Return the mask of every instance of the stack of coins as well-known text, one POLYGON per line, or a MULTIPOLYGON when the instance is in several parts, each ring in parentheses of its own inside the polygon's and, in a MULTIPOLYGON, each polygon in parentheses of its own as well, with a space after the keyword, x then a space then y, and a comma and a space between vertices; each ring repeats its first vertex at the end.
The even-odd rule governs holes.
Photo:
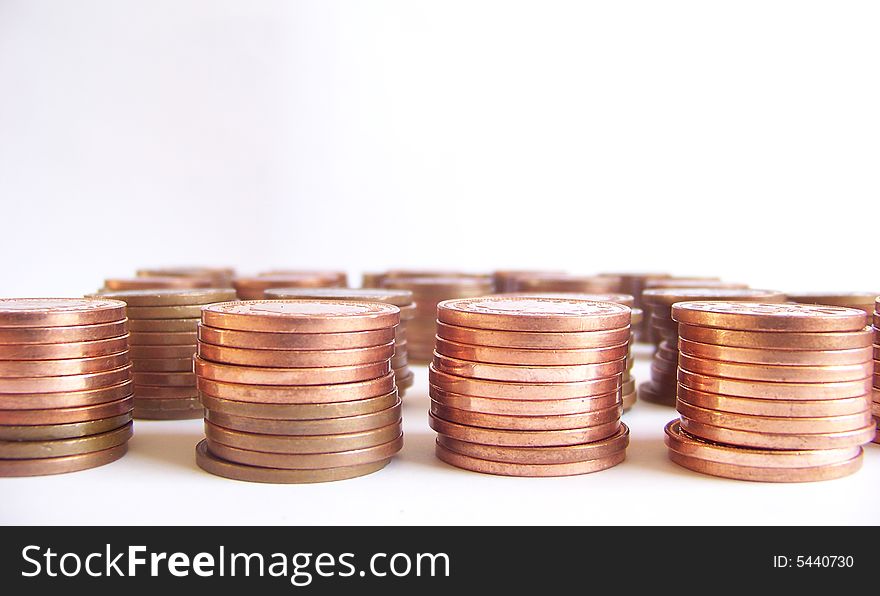
POLYGON ((264 299, 266 290, 272 288, 335 287, 342 287, 346 284, 334 272, 325 273, 318 272, 310 273, 300 272, 294 273, 266 274, 253 277, 238 277, 232 282, 239 300, 255 300, 264 299))
POLYGON ((211 287, 226 288, 232 287, 232 281, 235 275, 234 269, 226 267, 163 267, 161 268, 140 269, 135 273, 139 277, 175 277, 198 278, 206 278, 211 280, 211 287))
POLYGON ((526 277, 524 278, 546 275, 565 275, 565 271, 553 270, 495 270, 492 275, 494 281, 496 293, 511 293, 516 291, 518 278, 526 277))
POLYGON ((400 404, 391 367, 394 330, 399 321, 399 308, 390 304, 323 300, 268 300, 214 304, 203 309, 199 335, 199 351, 194 364, 205 412, 206 439, 196 447, 198 465, 210 473, 239 480, 275 483, 300 483, 338 480, 367 474, 383 468, 402 447, 400 404))
POLYGON ((395 305, 400 309, 400 323, 395 329, 394 350, 391 362, 399 394, 403 398, 406 390, 413 385, 414 375, 408 364, 406 329, 406 323, 415 316, 415 306, 410 290, 375 289, 319 288, 290 288, 286 289, 271 289, 266 291, 266 299, 305 300, 338 300, 362 302, 376 302, 395 305))
POLYGON ((557 273, 541 273, 529 275, 521 275, 511 280, 509 291, 515 292, 564 293, 618 293, 622 283, 622 278, 597 275, 588 276, 557 273))
POLYGON ((432 357, 436 328, 437 304, 444 300, 458 298, 469 298, 492 294, 494 287, 491 278, 468 276, 466 277, 444 277, 388 278, 383 281, 383 287, 393 289, 404 289, 412 292, 416 306, 415 317, 407 322, 407 340, 409 360, 418 363, 429 363, 432 357))
POLYGON ((235 292, 231 289, 215 289, 167 290, 135 290, 101 293, 102 297, 126 302, 130 331, 130 356, 133 369, 134 391, 134 417, 141 419, 185 419, 200 418, 203 414, 193 371, 192 359, 196 351, 199 318, 203 305, 235 299, 235 292))
POLYGON ((516 476, 556 476, 580 474, 604 469, 624 461, 629 431, 620 421, 622 410, 620 390, 630 332, 630 308, 619 304, 570 299, 492 296, 483 298, 443 301, 438 307, 438 338, 433 362, 430 368, 431 426, 438 434, 436 452, 440 459, 455 466, 479 472, 516 476))
MULTIPOLYGON (((748 288, 747 284, 732 282, 725 282, 716 277, 671 277, 647 280, 644 286, 643 295, 645 290, 698 289, 710 288, 717 289, 743 289, 748 288)), ((658 347, 663 338, 656 332, 651 322, 652 318, 651 306, 643 299, 645 314, 645 333, 642 341, 658 347)), ((668 313, 663 312, 661 316, 665 318, 668 313)))
POLYGON ((308 276, 321 279, 324 283, 331 284, 331 287, 348 287, 348 276, 345 271, 337 270, 318 270, 296 269, 276 269, 268 271, 262 272, 258 276, 282 276, 286 275, 295 276, 308 276))
POLYGON ((201 288, 212 288, 215 280, 205 277, 165 276, 141 276, 133 278, 110 278, 105 280, 104 285, 101 291, 119 291, 153 289, 178 289, 201 288))
POLYGON ((701 301, 674 304, 673 317, 681 326, 681 353, 679 369, 678 410, 682 417, 666 427, 670 458, 679 465, 703 473, 737 479, 780 482, 814 481, 842 477, 855 471, 861 466, 862 446, 875 438, 875 427, 868 401, 872 378, 871 331, 865 328, 866 314, 860 310, 830 306, 701 301))
POLYGON ((107 464, 124 456, 132 431, 132 390, 125 304, 116 300, 56 299, 0 299, 0 476, 30 476, 74 472, 107 464))
MULTIPOLYGON (((873 323, 872 327, 873 335, 873 355, 874 367, 872 397, 872 412, 875 423, 880 427, 880 297, 875 298, 874 310, 872 314, 873 323)), ((875 437, 874 442, 880 444, 880 435, 875 437)))
MULTIPOLYGON (((648 280, 655 280, 659 279, 670 278, 671 274, 654 272, 646 273, 624 272, 626 273, 605 273, 599 274, 605 277, 616 277, 620 279, 619 293, 633 296, 634 300, 633 306, 638 309, 645 310, 642 300, 642 293, 648 280)), ((633 329, 635 340, 639 342, 645 341, 645 335, 644 330, 647 326, 647 321, 644 318, 639 324, 633 323, 633 329)))
POLYGON ((795 303, 838 306, 863 310, 869 315, 873 315, 875 311, 875 300, 880 293, 876 292, 821 293, 817 292, 799 292, 801 293, 788 294, 788 300, 795 303))
POLYGON ((643 291, 643 299, 650 316, 650 324, 653 336, 659 339, 659 344, 652 361, 651 370, 651 380, 640 385, 639 390, 639 399, 653 403, 675 407, 676 396, 678 357, 678 326, 672 318, 672 305, 677 302, 692 300, 733 300, 747 302, 757 302, 776 303, 785 301, 784 294, 771 291, 733 288, 727 289, 711 288, 686 288, 652 289, 643 291))

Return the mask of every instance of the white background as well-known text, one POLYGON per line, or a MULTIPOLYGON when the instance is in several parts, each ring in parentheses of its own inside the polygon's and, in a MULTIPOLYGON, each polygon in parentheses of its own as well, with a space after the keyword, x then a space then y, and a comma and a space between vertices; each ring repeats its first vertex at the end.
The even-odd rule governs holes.
MULTIPOLYGON (((877 253, 873 223, 880 182, 879 6, 876 2, 742 1, 521 2, 455 1, 344 2, 90 1, 0 0, 0 295, 79 295, 143 265, 230 264, 246 271, 283 267, 339 267, 354 272, 405 266, 474 269, 545 267, 587 272, 630 269, 710 274, 774 289, 880 289, 872 264, 877 253)), ((458 471, 434 460, 426 418, 425 374, 418 370, 419 385, 406 399, 407 447, 389 468, 368 478, 312 487, 257 486, 218 479, 195 470, 191 448, 201 435, 200 422, 139 423, 130 456, 106 468, 61 477, 0 481, 0 522, 183 523, 289 522, 294 523, 877 523, 878 446, 868 448, 867 469, 848 479, 812 485, 778 486, 716 480, 684 471, 666 462, 661 430, 673 411, 641 403, 627 418, 635 434, 627 463, 610 471, 571 479, 533 480, 496 478, 458 471)))

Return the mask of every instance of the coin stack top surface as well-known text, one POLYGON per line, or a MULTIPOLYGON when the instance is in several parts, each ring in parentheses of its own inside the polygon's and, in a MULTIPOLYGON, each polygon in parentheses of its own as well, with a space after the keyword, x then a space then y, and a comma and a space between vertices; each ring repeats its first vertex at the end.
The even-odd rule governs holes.
POLYGON ((125 454, 132 431, 131 367, 128 356, 128 330, 124 302, 103 299, 42 298, 0 299, 0 476, 29 476, 65 473, 96 467, 115 461, 125 454))
POLYGON ((235 276, 235 269, 227 267, 210 267, 194 266, 178 267, 143 268, 136 271, 137 277, 172 277, 199 278, 211 280, 211 287, 218 288, 227 288, 232 287, 232 280, 235 276))
POLYGON ((209 277, 167 276, 140 276, 131 278, 109 278, 105 280, 104 285, 100 291, 106 292, 114 291, 157 289, 177 289, 210 288, 214 286, 214 280, 209 277))
POLYGON ((233 280, 233 285, 240 300, 255 300, 264 299, 266 290, 272 288, 338 287, 345 287, 345 281, 344 272, 340 278, 340 272, 319 272, 292 271, 288 272, 270 273, 249 277, 238 277, 233 280))
POLYGON ((624 460, 629 431, 621 422, 621 388, 630 333, 630 309, 625 305, 565 298, 542 298, 499 295, 473 299, 447 300, 438 305, 438 326, 435 356, 429 370, 431 403, 430 426, 438 433, 436 452, 439 459, 457 467, 485 473, 515 476, 561 476, 587 473, 612 467, 624 460))
POLYGON ((210 473, 238 480, 273 483, 307 483, 346 479, 371 473, 384 467, 403 445, 400 405, 391 364, 395 328, 401 315, 397 305, 339 300, 267 300, 216 304, 203 308, 198 354, 194 362, 201 398, 205 408, 206 439, 196 447, 197 464, 210 473))
POLYGON ((787 294, 789 300, 796 303, 811 304, 828 305, 859 309, 865 311, 868 315, 872 315, 875 311, 875 300, 880 293, 876 292, 856 292, 838 293, 816 292, 802 292, 787 294))
POLYGON ((134 290, 101 293, 101 296, 126 302, 130 329, 130 356, 133 369, 134 393, 134 417, 140 419, 189 419, 203 417, 203 411, 198 395, 192 361, 197 348, 197 334, 202 306, 235 299, 235 292, 230 288, 134 290))
POLYGON ((735 479, 774 482, 795 482, 825 480, 848 475, 860 469, 863 445, 875 438, 875 423, 872 418, 869 399, 873 368, 870 330, 865 328, 866 314, 860 310, 824 305, 709 301, 679 302, 672 307, 674 320, 680 324, 680 350, 677 405, 680 417, 665 428, 670 458, 679 465, 703 473, 735 479))

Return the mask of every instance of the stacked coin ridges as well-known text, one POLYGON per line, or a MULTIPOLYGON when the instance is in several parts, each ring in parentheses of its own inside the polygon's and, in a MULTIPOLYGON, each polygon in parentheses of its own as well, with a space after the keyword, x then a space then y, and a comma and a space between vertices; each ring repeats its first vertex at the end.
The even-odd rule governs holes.
POLYGON ((493 293, 494 284, 490 277, 457 276, 455 277, 413 277, 409 278, 391 277, 383 280, 383 287, 393 289, 403 289, 411 291, 416 305, 415 317, 407 322, 407 332, 408 352, 410 361, 418 363, 427 363, 431 361, 436 330, 435 324, 438 302, 449 299, 475 297, 493 293))
POLYGON ((150 290, 133 290, 101 293, 102 297, 126 302, 130 331, 130 356, 133 370, 134 392, 134 417, 141 419, 190 419, 202 417, 203 411, 198 395, 192 361, 196 352, 198 324, 202 307, 211 303, 228 301, 236 298, 233 289, 216 288, 212 289, 150 290))
POLYGON ((528 275, 520 275, 511 280, 509 291, 515 292, 566 293, 618 293, 622 283, 622 279, 618 277, 599 275, 579 275, 560 273, 536 273, 528 275))
MULTIPOLYGON (((872 327, 873 335, 873 351, 874 369, 872 395, 872 413, 875 421, 880 427, 880 379, 878 375, 880 359, 880 313, 880 297, 875 298, 874 310, 872 314, 873 323, 872 327)), ((880 436, 875 436, 874 443, 880 443, 880 436)))
POLYGON ((257 300, 265 298, 265 291, 271 288, 291 288, 342 287, 346 285, 344 272, 324 272, 289 271, 285 272, 269 272, 257 276, 247 277, 237 277, 232 281, 239 300, 257 300))
POLYGON ((210 280, 211 287, 220 288, 225 288, 232 287, 232 281, 235 276, 235 270, 228 267, 205 267, 199 266, 147 268, 137 270, 136 275, 139 277, 173 277, 196 278, 206 279, 210 280))
POLYGON ((391 364, 395 328, 400 320, 399 307, 390 304, 333 300, 266 300, 216 304, 203 309, 195 368, 205 413, 206 439, 196 447, 198 465, 210 473, 238 480, 275 483, 302 483, 338 480, 369 474, 384 467, 403 445, 400 405, 391 364))
POLYGON ((639 398, 644 401, 672 407, 676 405, 676 396, 678 357, 678 343, 679 331, 677 323, 672 319, 672 305, 677 302, 699 300, 733 300, 747 302, 777 303, 785 301, 785 296, 779 292, 762 290, 706 287, 707 288, 674 288, 645 290, 642 295, 650 321, 652 336, 660 340, 651 365, 651 380, 640 385, 639 390, 639 398))
POLYGON ((438 458, 454 466, 485 473, 515 476, 557 476, 581 474, 606 469, 624 460, 629 431, 621 422, 621 387, 630 332, 630 308, 620 304, 563 298, 489 296, 481 298, 443 301, 438 306, 438 330, 434 360, 429 369, 431 405, 430 425, 438 434, 436 449, 438 458))
POLYGON ((265 296, 270 299, 305 300, 323 299, 362 302, 376 302, 395 305, 400 309, 400 322, 395 329, 393 353, 391 363, 398 391, 401 397, 405 396, 405 391, 413 385, 414 375, 408 364, 406 329, 407 321, 414 319, 416 307, 411 292, 407 290, 377 289, 323 288, 289 288, 285 289, 268 289, 265 296))
POLYGON ((666 427, 669 457, 679 465, 703 473, 742 480, 794 482, 834 479, 857 471, 862 463, 862 446, 875 438, 875 423, 871 416, 870 397, 873 367, 870 330, 866 328, 866 314, 860 310, 831 306, 712 301, 675 303, 672 316, 681 328, 677 407, 681 417, 666 427))
POLYGON ((96 467, 115 461, 125 454, 132 431, 132 398, 131 367, 128 354, 128 330, 124 303, 115 300, 57 298, 0 299, 0 476, 28 476, 64 473, 96 467))

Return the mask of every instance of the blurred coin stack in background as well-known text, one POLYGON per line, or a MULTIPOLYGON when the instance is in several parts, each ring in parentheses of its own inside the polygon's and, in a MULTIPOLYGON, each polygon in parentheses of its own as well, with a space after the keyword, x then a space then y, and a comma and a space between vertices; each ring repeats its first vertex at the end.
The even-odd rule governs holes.
MULTIPOLYGON (((601 273, 600 275, 604 277, 615 277, 620 280, 618 292, 624 294, 633 296, 633 307, 646 313, 642 298, 642 293, 648 280, 657 280, 672 277, 668 273, 641 273, 627 272, 625 273, 601 273)), ((645 342, 645 330, 648 326, 648 322, 643 316, 640 323, 633 322, 633 330, 635 341, 640 342, 645 342)))
POLYGON ((778 303, 785 300, 785 294, 772 291, 731 288, 686 288, 652 289, 643 291, 643 299, 650 316, 650 324, 653 336, 660 340, 651 365, 651 380, 640 385, 639 390, 639 398, 644 401, 672 407, 676 404, 677 373, 679 353, 678 348, 679 326, 672 318, 672 305, 677 302, 700 300, 732 300, 750 302, 778 303))
POLYGON ((824 480, 849 475, 861 466, 862 446, 875 438, 875 425, 869 403, 872 380, 872 332, 866 328, 866 314, 861 310, 830 306, 695 301, 673 305, 673 318, 681 325, 681 351, 679 367, 678 410, 681 417, 666 427, 669 457, 679 465, 706 474, 746 480, 788 482, 824 480))
POLYGON ((174 267, 146 268, 137 270, 135 274, 139 277, 178 277, 207 279, 211 280, 211 287, 218 288, 227 288, 232 287, 232 281, 235 276, 235 270, 227 267, 197 267, 174 267))
POLYGON ((337 300, 361 302, 377 302, 397 306, 400 310, 400 322, 395 329, 394 350, 391 362, 398 391, 402 398, 405 394, 406 389, 412 386, 414 375, 408 365, 406 330, 407 322, 415 317, 415 306, 411 292, 407 290, 382 289, 318 288, 289 288, 287 289, 270 289, 266 291, 266 299, 299 300, 337 300))
POLYGON ((800 292, 802 293, 787 294, 788 300, 795 303, 836 306, 864 310, 868 315, 872 315, 875 311, 875 300, 880 293, 870 292, 828 293, 810 293, 800 292))
POLYGON ((391 279, 408 278, 465 277, 471 277, 484 279, 489 278, 488 274, 448 270, 397 269, 394 269, 383 272, 366 272, 362 274, 362 279, 361 286, 364 288, 379 288, 384 287, 384 281, 391 279))
POLYGON ((329 271, 278 271, 265 273, 257 276, 245 277, 237 277, 232 281, 239 300, 257 300, 264 299, 266 290, 272 288, 291 288, 344 287, 348 284, 345 272, 329 271))
POLYGON ((606 469, 624 460, 629 431, 621 422, 621 387, 630 332, 630 309, 624 305, 573 299, 493 296, 483 298, 445 301, 438 306, 438 333, 434 358, 429 370, 431 404, 430 425, 437 433, 436 456, 451 465, 479 472, 515 476, 557 476, 581 474, 606 469))
POLYGON ((132 431, 132 390, 125 305, 120 301, 61 298, 57 299, 0 299, 0 476, 32 476, 71 472, 104 465, 124 456, 132 431))
POLYGON ((134 290, 101 293, 102 297, 123 301, 127 304, 130 333, 130 356, 133 369, 134 389, 134 417, 145 419, 189 419, 202 417, 203 412, 198 396, 192 362, 197 346, 197 332, 202 307, 208 304, 236 299, 234 289, 213 289, 151 290, 134 290))
POLYGON ((195 368, 205 413, 206 439, 196 447, 198 465, 210 473, 239 480, 274 483, 302 483, 338 480, 369 474, 384 467, 403 445, 400 405, 391 364, 395 328, 399 322, 399 307, 382 303, 329 300, 270 300, 216 304, 203 309, 195 368))
MULTIPOLYGON (((872 413, 876 424, 880 427, 880 377, 878 375, 880 360, 880 313, 880 298, 875 298, 875 309, 872 315, 873 323, 872 327, 873 337, 873 352, 874 367, 872 397, 872 413)), ((875 436, 874 443, 880 443, 880 436, 875 436)))
POLYGON ((495 293, 509 293, 516 292, 517 282, 519 278, 526 277, 524 278, 546 275, 565 275, 565 271, 553 270, 496 270, 492 275, 495 286, 495 293))
POLYGON ((109 278, 105 280, 104 285, 99 292, 153 289, 177 289, 210 288, 214 286, 214 282, 211 278, 201 277, 171 276, 141 276, 130 278, 109 278))
POLYGON ((510 279, 508 291, 522 293, 620 293, 619 289, 622 282, 622 278, 598 275, 576 275, 561 273, 537 273, 528 275, 522 274, 510 279))

